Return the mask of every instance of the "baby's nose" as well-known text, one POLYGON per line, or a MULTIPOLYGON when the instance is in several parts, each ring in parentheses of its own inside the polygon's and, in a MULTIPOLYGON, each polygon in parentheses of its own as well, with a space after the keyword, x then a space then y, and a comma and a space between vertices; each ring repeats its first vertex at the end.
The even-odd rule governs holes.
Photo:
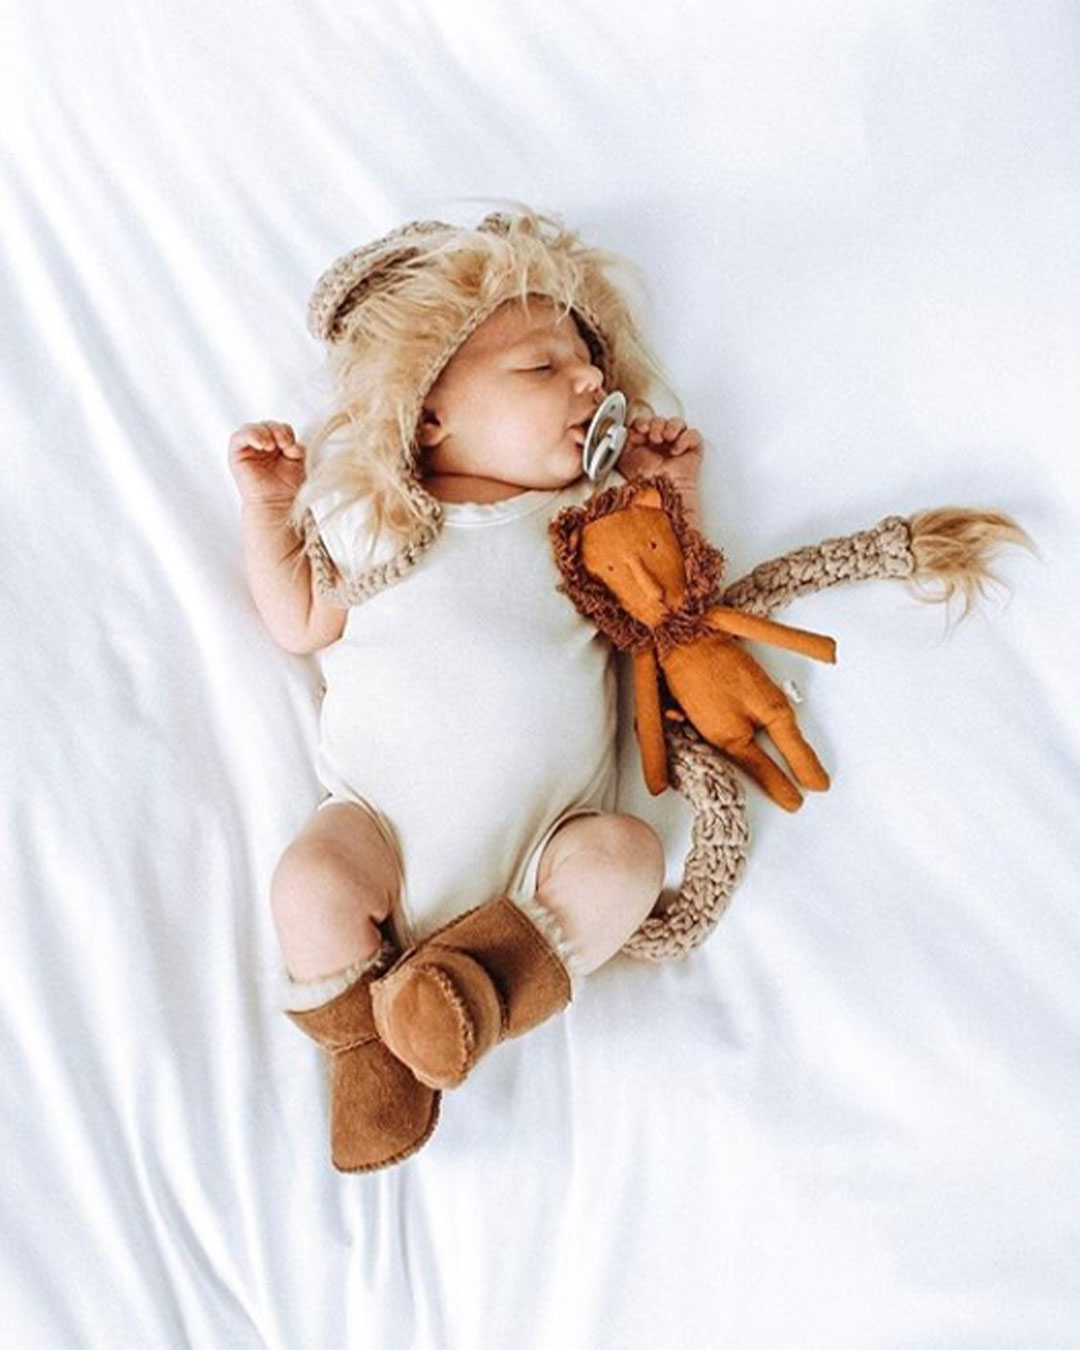
POLYGON ((577 379, 578 387, 583 391, 598 394, 602 391, 604 378, 601 370, 593 364, 583 364, 580 368, 577 379))

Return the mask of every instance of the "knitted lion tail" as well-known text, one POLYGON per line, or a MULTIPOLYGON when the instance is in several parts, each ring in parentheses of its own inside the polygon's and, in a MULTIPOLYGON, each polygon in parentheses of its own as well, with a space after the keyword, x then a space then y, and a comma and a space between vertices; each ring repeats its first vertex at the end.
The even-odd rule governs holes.
POLYGON ((965 617, 990 586, 1004 584, 990 566, 1004 548, 1020 547, 1036 553, 1031 537, 1010 517, 1004 513, 944 507, 916 514, 908 521, 914 565, 910 583, 919 598, 948 605, 958 596, 962 602, 961 618, 965 617))

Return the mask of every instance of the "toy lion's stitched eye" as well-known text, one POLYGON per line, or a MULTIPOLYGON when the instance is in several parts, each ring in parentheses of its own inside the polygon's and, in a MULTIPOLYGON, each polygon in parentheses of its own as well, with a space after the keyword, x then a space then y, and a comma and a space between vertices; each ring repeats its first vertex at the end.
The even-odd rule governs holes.
POLYGON ((650 541, 650 549, 655 551, 657 547, 657 543, 654 541, 650 541))

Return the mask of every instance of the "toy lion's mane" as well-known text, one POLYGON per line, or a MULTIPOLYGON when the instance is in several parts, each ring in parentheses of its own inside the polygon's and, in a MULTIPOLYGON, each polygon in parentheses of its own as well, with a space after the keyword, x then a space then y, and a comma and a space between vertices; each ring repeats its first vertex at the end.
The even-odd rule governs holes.
POLYGON ((559 587, 614 645, 622 651, 636 651, 659 645, 662 649, 684 642, 702 632, 702 614, 715 603, 724 567, 724 555, 687 522, 679 493, 665 476, 657 474, 602 491, 580 507, 566 508, 555 517, 549 527, 556 561, 564 581, 559 587), (657 490, 683 552, 688 587, 682 608, 654 630, 629 614, 611 590, 587 570, 582 557, 581 538, 583 528, 592 521, 631 507, 640 493, 651 486, 657 490))

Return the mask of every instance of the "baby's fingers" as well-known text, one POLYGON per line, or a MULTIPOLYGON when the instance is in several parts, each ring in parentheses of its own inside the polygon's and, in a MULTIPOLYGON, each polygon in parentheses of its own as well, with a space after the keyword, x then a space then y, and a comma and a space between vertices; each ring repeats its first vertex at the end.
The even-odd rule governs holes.
POLYGON ((263 421, 255 423, 247 423, 237 430, 230 439, 230 450, 233 454, 247 450, 266 453, 279 451, 288 458, 295 459, 303 458, 303 448, 297 443, 293 429, 289 424, 273 421, 263 421))
POLYGON ((638 434, 642 441, 657 447, 674 442, 685 429, 686 425, 684 419, 653 417, 636 419, 632 424, 632 430, 638 434))
POLYGON ((303 448, 297 443, 293 429, 289 424, 275 421, 268 421, 258 425, 269 438, 269 442, 264 448, 278 450, 287 457, 295 459, 303 457, 303 448))
POLYGON ((664 423, 664 419, 656 418, 639 418, 632 423, 629 430, 631 441, 639 444, 655 446, 661 444, 663 439, 662 430, 664 423))
POLYGON ((684 428, 670 448, 670 452, 673 457, 677 457, 689 452, 698 452, 703 449, 704 443, 700 432, 691 428, 684 428))

